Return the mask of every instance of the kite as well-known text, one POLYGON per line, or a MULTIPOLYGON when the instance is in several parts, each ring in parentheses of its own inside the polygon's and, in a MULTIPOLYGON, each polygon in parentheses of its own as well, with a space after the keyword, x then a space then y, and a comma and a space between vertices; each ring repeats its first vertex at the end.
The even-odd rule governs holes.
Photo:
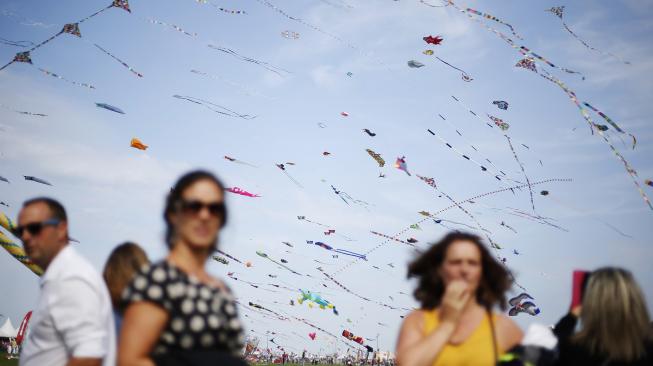
POLYGON ((543 196, 547 196, 549 193, 549 191, 545 190, 543 190, 539 193, 543 196))
POLYGON ((317 125, 321 128, 326 128, 327 126, 326 124, 319 122, 321 123, 317 123, 317 125))
POLYGON ((494 123, 497 126, 503 131, 505 131, 509 129, 510 125, 501 119, 488 114, 488 116, 494 123))
MULTIPOLYGON (((303 188, 301 184, 286 171, 286 168, 284 164, 275 164, 288 178, 300 188, 303 188)), ((287 162, 286 164, 288 164, 287 162)))
MULTIPOLYGON (((0 230, 0 245, 10 254, 34 273, 40 277, 44 272, 42 268, 33 262, 31 260, 27 255, 22 245, 18 245, 11 240, 0 230)), ((9 232, 13 233, 16 227, 13 221, 7 216, 4 213, 0 212, 0 225, 9 232)))
POLYGON ((520 252, 518 250, 514 249, 513 252, 513 254, 518 255, 520 255, 520 252))
POLYGON ((328 236, 329 235, 335 233, 335 230, 334 229, 330 229, 324 232, 324 234, 328 236))
POLYGON ((224 158, 225 159, 232 162, 243 165, 245 165, 257 168, 258 167, 254 165, 240 160, 238 159, 233 158, 225 155, 224 158))
MULTIPOLYGON (((312 221, 308 219, 304 216, 297 216, 298 220, 304 221, 320 226, 324 227, 330 230, 332 226, 326 225, 318 222, 312 221)), ((348 241, 354 241, 354 239, 352 239, 344 235, 337 233, 335 234, 343 238, 348 241)), ((335 230, 333 230, 333 233, 335 233, 335 230)))
MULTIPOLYGON (((61 80, 65 81, 74 85, 80 86, 92 89, 95 89, 95 87, 91 85, 86 83, 82 83, 70 80, 51 71, 38 67, 37 69, 47 75, 52 76, 61 80)), ((32 59, 31 58, 30 51, 21 52, 16 54, 12 62, 19 62, 28 64, 33 65, 32 59)))
POLYGON ((396 160, 394 167, 405 172, 408 176, 412 176, 411 175, 408 171, 407 164, 405 160, 405 156, 402 156, 400 159, 399 156, 396 160))
POLYGON ((222 52, 230 55, 240 60, 258 65, 282 77, 285 75, 281 73, 291 74, 291 72, 282 68, 271 65, 269 63, 241 55, 235 51, 231 49, 217 46, 210 44, 209 43, 208 47, 222 52))
POLYGON ((359 336, 355 336, 354 334, 347 330, 343 330, 342 335, 344 337, 348 339, 361 345, 365 344, 363 338, 359 336))
POLYGON ((347 72, 346 75, 350 77, 354 76, 353 75, 353 73, 351 72, 347 72))
POLYGON ((97 102, 95 103, 97 107, 106 109, 113 112, 121 114, 125 114, 126 113, 119 108, 105 103, 97 103, 97 102))
POLYGON ((224 13, 231 14, 247 14, 245 11, 241 10, 234 10, 221 7, 218 6, 207 0, 196 0, 198 3, 209 4, 211 5, 220 11, 224 13))
POLYGON ((420 224, 411 224, 410 227, 412 229, 418 230, 422 230, 420 226, 418 225, 420 224))
POLYGON ((338 315, 336 308, 333 304, 326 300, 322 298, 319 294, 313 293, 310 291, 305 291, 300 288, 301 295, 297 300, 300 305, 305 301, 308 301, 310 306, 311 303, 317 305, 322 309, 332 309, 334 314, 338 315))
POLYGON ((283 264, 288 263, 288 261, 282 258, 280 261, 282 262, 280 263, 285 263, 283 264))
POLYGON ((371 233, 385 238, 388 239, 394 240, 394 241, 409 245, 413 247, 416 247, 410 243, 407 242, 396 238, 394 237, 389 236, 385 234, 380 233, 375 231, 370 231, 371 233))
POLYGON ((218 262, 223 264, 228 265, 229 263, 229 261, 225 258, 221 256, 212 256, 213 259, 218 262))
POLYGON ((425 66, 424 64, 415 60, 411 60, 407 62, 407 65, 411 68, 420 68, 425 66))
POLYGON ((506 23, 490 14, 481 12, 470 8, 468 8, 464 11, 477 15, 486 19, 492 20, 506 26, 510 29, 512 34, 519 39, 524 39, 518 35, 515 31, 512 25, 506 23))
POLYGON ((2 201, 0 201, 0 205, 7 207, 10 207, 8 204, 2 201))
POLYGON ((498 108, 503 110, 507 110, 509 105, 508 104, 506 101, 493 101, 492 103, 498 107, 498 108))
POLYGON ((1 176, 0 177, 0 181, 7 182, 5 183, 10 183, 9 180, 1 176))
POLYGON ((510 299, 509 303, 512 307, 509 311, 509 316, 515 316, 522 312, 534 316, 540 314, 540 309, 533 303, 529 301, 524 301, 525 299, 534 300, 528 293, 522 293, 517 296, 510 299))
POLYGON ((334 248, 324 243, 319 241, 315 242, 310 240, 306 240, 306 243, 310 245, 315 245, 323 248, 324 249, 337 253, 350 256, 367 261, 366 255, 353 252, 344 249, 340 249, 334 248))
POLYGON ((649 179, 645 179, 644 182, 647 185, 653 187, 653 181, 649 179))
POLYGON ((379 164, 379 167, 383 167, 385 164, 385 162, 381 155, 377 153, 370 149, 366 149, 366 150, 371 157, 379 164))
POLYGON ((430 35, 429 36, 423 37, 423 39, 427 44, 440 45, 440 44, 443 40, 444 39, 439 36, 436 36, 434 37, 430 35))
POLYGON ((233 117, 241 118, 246 120, 250 120, 255 118, 258 116, 252 116, 248 114, 241 114, 227 108, 202 99, 196 98, 189 96, 173 95, 173 97, 179 99, 188 101, 205 107, 212 111, 222 115, 233 117))
POLYGON ((418 242, 418 240, 414 238, 410 237, 412 238, 408 238, 406 241, 409 243, 414 244, 418 242))
MULTIPOLYGON (((242 262, 236 258, 224 252, 219 249, 216 250, 216 251, 224 256, 237 262, 238 263, 243 264, 243 262, 242 262)), ((250 265, 251 267, 251 264, 250 265)))
POLYGON ((282 243, 290 247, 292 247, 294 246, 290 243, 285 241, 283 242, 282 243))
POLYGON ((270 257, 265 253, 261 251, 256 251, 256 254, 263 258, 267 259, 276 264, 293 273, 293 274, 302 275, 281 263, 276 261, 270 257))
POLYGON ((250 268, 252 265, 252 263, 250 261, 246 261, 245 264, 246 267, 250 268))
POLYGON ((149 147, 148 146, 143 143, 137 138, 132 138, 130 142, 130 146, 137 149, 141 150, 145 150, 149 147))
MULTIPOLYGON (((584 102, 582 103, 600 116, 607 122, 618 132, 619 132, 626 135, 626 132, 621 129, 614 121, 602 112, 597 109, 588 103, 584 102)), ((632 139, 633 139, 632 148, 634 149, 636 145, 636 140, 635 136, 629 133, 627 133, 632 139)), ((606 125, 604 130, 603 128, 602 131, 608 130, 606 125)), ((600 125, 594 125, 598 127, 600 125)))
POLYGON ((1 107, 10 111, 21 114, 26 115, 36 116, 41 117, 47 117, 47 114, 37 113, 25 111, 16 110, 5 105, 0 103, 0 107, 1 107))
POLYGON ((381 173, 380 172, 378 178, 385 178, 386 177, 385 174, 381 173))
POLYGON ((500 226, 506 227, 506 228, 515 233, 517 233, 517 231, 513 228, 504 222, 502 221, 500 224, 500 226))
POLYGON ((340 197, 343 201, 349 205, 348 199, 349 200, 356 204, 361 204, 359 205, 366 206, 370 204, 364 201, 355 199, 352 197, 347 193, 337 189, 332 185, 331 186, 331 187, 334 193, 340 197))
POLYGON ((587 48, 602 54, 605 55, 611 56, 616 58, 623 63, 630 65, 631 63, 622 59, 622 58, 612 53, 600 50, 596 48, 591 46, 584 40, 571 30, 569 26, 565 22, 563 18, 565 6, 560 6, 556 7, 553 7, 544 11, 550 12, 559 18, 560 18, 564 28, 575 38, 580 42, 587 48))
POLYGON ((429 49, 426 50, 422 52, 422 53, 429 56, 434 55, 434 51, 429 49))
POLYGON ((308 333, 309 338, 314 341, 316 337, 316 333, 314 332, 310 333, 308 333))
POLYGON ((363 131, 371 137, 377 136, 375 135, 377 134, 373 132, 368 129, 364 129, 361 131, 363 131))
POLYGON ((348 112, 344 112, 344 111, 340 113, 342 115, 340 116, 347 117, 349 116, 349 113, 348 112))
POLYGON ((225 190, 231 193, 232 193, 249 197, 256 198, 261 197, 261 196, 257 194, 253 194, 238 187, 235 187, 231 188, 226 188, 225 190))
POLYGON ((24 176, 24 179, 27 180, 32 181, 46 185, 52 186, 52 184, 42 179, 32 176, 24 176))
POLYGON ((184 30, 178 26, 173 24, 169 24, 165 22, 150 18, 146 20, 152 24, 157 24, 169 27, 179 32, 191 37, 196 37, 198 33, 190 33, 184 30))
POLYGON ((281 33, 282 37, 286 38, 287 39, 299 39, 300 37, 299 33, 292 31, 286 30, 282 32, 281 33))

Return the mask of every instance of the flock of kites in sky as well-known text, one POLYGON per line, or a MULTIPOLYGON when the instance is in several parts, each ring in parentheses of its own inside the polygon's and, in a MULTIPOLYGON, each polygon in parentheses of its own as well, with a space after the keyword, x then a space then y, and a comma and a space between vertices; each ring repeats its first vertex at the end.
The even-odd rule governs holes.
MULTIPOLYGON (((452 204, 436 212, 420 211, 423 218, 393 235, 374 231, 369 233, 384 240, 362 254, 324 243, 328 240, 312 238, 305 243, 317 250, 329 250, 335 259, 340 255, 353 259, 338 270, 329 273, 321 266, 317 268, 323 280, 366 302, 404 313, 410 309, 395 305, 392 296, 389 302, 361 295, 337 280, 335 276, 362 261, 368 261, 371 253, 391 242, 399 243, 418 251, 417 240, 409 234, 411 230, 421 230, 420 224, 428 221, 452 229, 463 226, 476 231, 485 237, 500 260, 505 264, 507 260, 500 252, 501 246, 465 205, 490 195, 528 189, 531 211, 511 209, 509 214, 565 231, 551 219, 537 214, 533 197, 537 194, 533 187, 546 183, 569 181, 564 179, 531 180, 514 146, 529 148, 509 136, 510 126, 502 117, 488 114, 484 116, 475 112, 456 96, 452 96, 452 103, 457 104, 485 126, 501 134, 520 168, 521 179, 514 179, 501 170, 443 116, 439 115, 444 124, 448 124, 468 146, 464 147, 453 145, 434 129, 424 131, 467 163, 474 165, 491 179, 498 180, 502 188, 462 200, 456 200, 440 189, 434 178, 410 170, 407 156, 396 156, 393 166, 410 177, 422 181, 440 197, 444 197, 452 204), (469 224, 444 219, 439 216, 451 209, 458 209, 471 220, 469 224), (474 151, 475 158, 464 152, 468 147, 474 151)), ((556 70, 586 78, 580 72, 556 65, 520 43, 523 39, 512 25, 488 13, 460 6, 451 0, 438 4, 420 0, 421 5, 434 8, 452 8, 498 37, 520 54, 521 59, 514 66, 533 72, 558 87, 578 109, 593 135, 597 135, 613 153, 626 170, 647 206, 653 210, 651 203, 640 182, 653 188, 653 182, 648 179, 642 181, 613 141, 614 137, 628 136, 630 149, 635 149, 637 140, 592 103, 582 100, 551 71, 556 70), (510 32, 510 36, 495 28, 495 24, 504 27, 510 32), (605 123, 594 122, 591 113, 598 115, 605 123)), ((40 67, 34 53, 61 36, 76 37, 117 62, 135 77, 144 78, 143 74, 97 43, 82 37, 82 26, 91 19, 113 9, 131 13, 128 0, 116 0, 107 6, 73 23, 66 24, 56 33, 42 42, 16 41, 0 38, 0 44, 21 49, 0 70, 19 64, 33 66, 43 74, 82 88, 95 89, 91 83, 77 81, 40 67)), ((284 285, 280 275, 268 274, 271 283, 246 281, 238 277, 236 272, 228 272, 228 278, 242 282, 260 290, 270 291, 269 286, 296 294, 286 305, 316 307, 330 310, 334 316, 339 316, 336 305, 324 298, 320 292, 297 288, 289 284, 284 285)), ((350 347, 358 345, 370 350, 364 338, 346 330, 339 336, 308 321, 254 302, 238 302, 243 308, 261 315, 282 320, 295 319, 315 330, 299 337, 315 340, 319 332, 350 347)), ((255 0, 279 15, 321 34, 376 61, 381 62, 343 38, 288 13, 267 0, 255 0)), ((421 54, 432 57, 459 73, 463 82, 475 82, 469 73, 440 57, 435 49, 447 46, 446 35, 425 34, 423 38, 425 48, 421 54)), ((246 56, 233 49, 207 43, 206 47, 281 76, 291 72, 267 62, 246 56)), ((178 100, 194 104, 226 117, 252 119, 257 116, 241 113, 210 101, 191 96, 171 95, 178 100)), ((515 316, 522 313, 536 316, 540 311, 533 299, 526 291, 509 300, 511 308, 508 315, 515 316)), ((0 245, 38 276, 43 271, 29 260, 20 246, 0 230, 0 245)), ((594 47, 575 33, 564 21, 564 5, 546 10, 560 19, 565 30, 590 51, 615 59, 624 64, 630 64, 617 55, 594 47)), ((293 269, 285 258, 275 258, 262 251, 256 251, 257 255, 293 275, 313 277, 309 274, 302 274, 293 269)), ((325 238, 338 237, 347 241, 354 241, 329 225, 298 216, 300 222, 320 226, 325 238)), ((225 266, 232 266, 231 261, 250 268, 252 263, 235 257, 221 250, 212 259, 225 266)), ((370 204, 354 198, 343 190, 331 185, 333 192, 348 205, 354 204, 366 207, 370 204)), ((298 188, 304 187, 292 174, 294 162, 280 162, 275 165, 298 188)), ((176 25, 148 18, 149 23, 166 27, 198 41, 198 35, 187 31, 176 25)), ((207 0, 196 0, 202 4, 211 6, 220 12, 236 16, 247 15, 247 11, 223 8, 207 0)), ((382 168, 387 164, 381 153, 368 148, 364 150, 371 159, 370 163, 382 168)), ((228 192, 250 198, 260 198, 260 195, 239 187, 228 187, 228 192)), ((244 89, 239 84, 198 70, 189 70, 194 74, 223 81, 239 89, 244 89)), ((1 108, 28 116, 47 117, 46 114, 20 110, 0 103, 1 108)), ((121 108, 105 102, 97 102, 96 106, 110 112, 126 114, 121 108)), ((15 224, 5 215, 0 212, 0 225, 11 234, 15 224)), ((509 109, 510 102, 496 99, 492 104, 497 110, 497 115, 509 109)), ((280 36, 292 41, 300 38, 300 33, 292 30, 282 30, 280 36)), ((336 7, 351 9, 350 5, 341 0, 319 0, 324 3, 336 7)), ((146 150, 149 146, 135 136, 129 143, 132 148, 146 150)), ((259 166, 225 155, 226 161, 254 168, 259 166)), ((22 24, 37 25, 11 12, 3 11, 1 15, 20 19, 22 24)), ((412 59, 407 61, 407 67, 418 69, 425 67, 424 63, 412 59)), ((52 186, 47 180, 32 176, 24 176, 25 180, 52 186)), ((366 127, 362 132, 372 139, 378 134, 366 127)), ((502 221, 501 226, 515 233, 515 229, 502 221)), ((349 112, 341 111, 341 118, 349 118, 349 112)), ((551 197, 549 191, 543 190, 538 194, 551 197)), ((0 181, 9 184, 9 179, 0 176, 0 181)), ((318 122, 318 128, 328 128, 326 124, 318 122)), ((327 158, 331 153, 325 150, 322 155, 327 158)), ((354 77, 353 72, 347 72, 346 77, 354 77)), ((314 260, 321 265, 333 264, 314 260)), ((283 242, 290 249, 293 243, 283 242)), ((605 223, 620 234, 626 236, 615 228, 605 223)), ((380 173, 378 178, 385 178, 385 173, 380 173)), ((394 263, 387 263, 388 267, 394 268, 394 263)), ((513 255, 519 255, 518 250, 513 250, 513 255)), ((356 324, 347 318, 348 323, 356 324)))

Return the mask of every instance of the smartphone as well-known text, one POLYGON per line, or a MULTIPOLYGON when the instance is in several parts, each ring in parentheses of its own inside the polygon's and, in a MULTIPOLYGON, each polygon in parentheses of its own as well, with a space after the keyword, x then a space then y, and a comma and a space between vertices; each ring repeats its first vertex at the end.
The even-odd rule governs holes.
POLYGON ((573 273, 572 296, 571 308, 573 309, 575 307, 582 304, 582 300, 583 298, 584 292, 590 273, 589 271, 575 270, 573 273))

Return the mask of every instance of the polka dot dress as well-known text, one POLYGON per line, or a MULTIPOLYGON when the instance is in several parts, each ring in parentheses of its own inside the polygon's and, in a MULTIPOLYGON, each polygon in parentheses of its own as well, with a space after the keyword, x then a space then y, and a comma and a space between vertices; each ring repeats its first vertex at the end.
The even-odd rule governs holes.
POLYGON ((145 301, 159 305, 169 313, 170 318, 153 351, 153 355, 162 355, 174 351, 224 351, 238 356, 243 346, 244 340, 243 328, 238 318, 234 296, 229 292, 203 284, 166 261, 161 261, 140 271, 122 294, 124 307, 134 302, 145 301))

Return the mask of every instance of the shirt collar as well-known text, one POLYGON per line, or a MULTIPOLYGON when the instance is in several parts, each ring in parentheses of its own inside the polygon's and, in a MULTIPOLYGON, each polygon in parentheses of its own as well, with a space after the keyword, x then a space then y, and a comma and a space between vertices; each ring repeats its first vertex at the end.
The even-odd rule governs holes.
POLYGON ((45 272, 40 279, 40 286, 42 286, 49 280, 56 278, 59 273, 66 267, 67 258, 74 254, 74 250, 71 245, 67 244, 58 252, 48 266, 45 272))

